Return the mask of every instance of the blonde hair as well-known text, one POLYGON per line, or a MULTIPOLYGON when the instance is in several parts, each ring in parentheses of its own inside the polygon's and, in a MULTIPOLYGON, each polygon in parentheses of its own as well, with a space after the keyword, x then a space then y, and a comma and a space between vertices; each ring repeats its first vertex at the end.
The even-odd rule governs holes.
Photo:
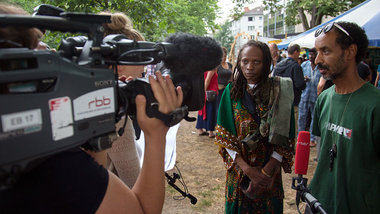
POLYGON ((101 12, 98 14, 103 15, 110 15, 111 17, 111 23, 104 24, 103 26, 105 30, 105 36, 109 35, 110 34, 123 34, 129 39, 135 40, 138 41, 144 41, 145 39, 141 33, 135 29, 134 30, 133 25, 131 19, 123 13, 119 12, 114 13, 106 12, 101 12))

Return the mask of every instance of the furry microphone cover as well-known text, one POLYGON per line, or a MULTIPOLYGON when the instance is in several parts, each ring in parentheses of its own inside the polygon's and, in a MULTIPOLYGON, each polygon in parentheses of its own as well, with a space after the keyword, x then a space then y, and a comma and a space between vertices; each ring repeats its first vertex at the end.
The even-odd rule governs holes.
POLYGON ((219 45, 217 41, 210 37, 204 37, 196 36, 191 34, 179 32, 171 35, 165 41, 177 45, 176 53, 172 55, 176 57, 169 58, 164 60, 165 67, 173 71, 173 72, 177 72, 189 74, 194 73, 202 73, 215 68, 220 64, 223 54, 221 46, 219 45))

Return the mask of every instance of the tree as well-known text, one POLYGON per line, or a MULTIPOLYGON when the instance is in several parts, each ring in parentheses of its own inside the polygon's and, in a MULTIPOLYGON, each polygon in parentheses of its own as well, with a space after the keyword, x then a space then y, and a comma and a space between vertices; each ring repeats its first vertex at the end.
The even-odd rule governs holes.
POLYGON ((231 48, 231 44, 233 43, 234 39, 235 38, 231 35, 230 26, 229 28, 230 23, 229 22, 225 22, 225 23, 221 25, 221 29, 215 33, 214 38, 222 45, 220 46, 226 47, 228 51, 226 52, 229 52, 231 48))
MULTIPOLYGON (((272 12, 279 11, 284 8, 286 12, 285 22, 289 26, 297 24, 302 23, 303 27, 305 31, 314 27, 322 23, 322 18, 325 17, 330 16, 334 17, 347 10, 356 6, 366 0, 353 0, 349 1, 329 0, 292 0, 288 2, 285 6, 279 3, 283 0, 263 0, 263 3, 266 9, 272 12), (312 15, 311 16, 310 20, 308 20, 306 14, 312 15)), ((255 2, 255 0, 232 0, 239 5, 242 5, 255 2)))
POLYGON ((175 13, 174 19, 170 22, 175 26, 174 28, 176 32, 186 32, 191 33, 197 35, 203 36, 211 32, 212 34, 218 27, 215 22, 216 18, 216 13, 219 8, 217 5, 218 0, 191 0, 193 1, 185 0, 174 0, 172 2, 175 13))
MULTIPOLYGON (((191 1, 185 0, 100 0, 13 0, 13 2, 18 4, 32 14, 34 7, 40 4, 50 4, 61 8, 69 12, 80 12, 97 13, 101 11, 107 11, 114 12, 116 11, 123 12, 133 20, 134 27, 140 31, 148 41, 161 41, 169 34, 180 31, 202 36, 214 32, 218 27, 215 23, 217 10, 219 9, 217 5, 218 0, 193 0, 191 1)), ((47 32, 44 41, 53 47, 57 47, 60 39, 71 35, 52 32, 47 32)))

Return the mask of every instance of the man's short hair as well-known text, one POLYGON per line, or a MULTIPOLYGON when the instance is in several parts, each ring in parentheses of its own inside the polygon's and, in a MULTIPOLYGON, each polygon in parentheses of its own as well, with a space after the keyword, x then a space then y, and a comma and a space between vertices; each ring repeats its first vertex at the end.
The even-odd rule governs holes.
POLYGON ((367 51, 369 42, 366 34, 363 28, 362 28, 355 23, 349 22, 336 22, 336 23, 347 31, 351 37, 352 38, 349 37, 343 32, 335 27, 334 26, 334 30, 337 34, 338 35, 336 39, 337 44, 339 44, 341 48, 345 50, 346 49, 352 44, 356 44, 357 46, 357 52, 355 60, 357 64, 358 63, 364 58, 367 51))
POLYGON ((300 52, 300 46, 298 44, 294 44, 289 47, 288 48, 288 54, 292 54, 296 51, 300 52))

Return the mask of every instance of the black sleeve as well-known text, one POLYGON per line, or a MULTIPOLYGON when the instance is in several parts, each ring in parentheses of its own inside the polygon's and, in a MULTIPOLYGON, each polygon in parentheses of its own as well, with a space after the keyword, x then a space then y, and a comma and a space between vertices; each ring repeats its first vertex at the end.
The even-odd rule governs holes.
POLYGON ((294 85, 297 89, 302 90, 306 88, 306 83, 305 83, 303 74, 302 67, 298 65, 298 62, 297 64, 293 66, 293 77, 294 85))
POLYGON ((74 152, 63 152, 48 159, 21 178, 15 187, 0 193, 0 209, 6 213, 95 213, 102 201, 107 189, 108 183, 108 171, 98 164, 85 152, 79 150, 74 152))

